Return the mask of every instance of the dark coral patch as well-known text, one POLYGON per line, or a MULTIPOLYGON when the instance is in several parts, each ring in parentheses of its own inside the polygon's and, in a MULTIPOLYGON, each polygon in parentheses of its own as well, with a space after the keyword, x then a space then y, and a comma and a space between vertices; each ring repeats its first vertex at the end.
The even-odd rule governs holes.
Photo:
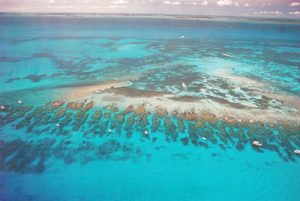
POLYGON ((23 79, 27 79, 31 81, 32 82, 38 82, 47 77, 47 75, 46 74, 42 74, 40 75, 29 75, 23 78, 23 79))

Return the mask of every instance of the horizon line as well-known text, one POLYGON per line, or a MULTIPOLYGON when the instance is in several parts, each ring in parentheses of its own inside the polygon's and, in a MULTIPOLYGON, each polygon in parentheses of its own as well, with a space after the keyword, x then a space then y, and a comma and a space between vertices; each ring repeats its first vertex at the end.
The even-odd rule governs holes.
POLYGON ((179 19, 189 19, 216 18, 234 18, 254 20, 255 19, 268 20, 272 21, 278 20, 299 21, 300 21, 300 18, 291 17, 267 16, 246 16, 240 15, 236 16, 228 15, 212 15, 206 14, 208 15, 194 14, 174 14, 152 13, 118 13, 110 12, 112 13, 106 12, 54 12, 40 12, 36 11, 32 12, 28 11, 15 12, 11 11, 0 11, 0 15, 2 14, 27 15, 50 15, 79 15, 77 16, 83 15, 90 16, 88 15, 95 16, 120 16, 129 17, 134 16, 155 17, 179 17, 179 19))

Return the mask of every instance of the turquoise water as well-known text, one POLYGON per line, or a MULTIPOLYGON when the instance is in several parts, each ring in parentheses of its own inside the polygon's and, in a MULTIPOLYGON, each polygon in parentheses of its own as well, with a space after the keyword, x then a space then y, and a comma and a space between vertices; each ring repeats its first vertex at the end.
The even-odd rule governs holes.
POLYGON ((229 104, 236 104, 240 107, 271 108, 283 108, 283 102, 252 94, 254 89, 241 86, 236 90, 228 80, 218 76, 215 72, 223 69, 232 71, 234 75, 269 84, 265 88, 273 93, 298 98, 300 94, 300 24, 270 22, 227 20, 192 20, 114 17, 26 16, 0 15, 0 85, 0 103, 6 107, 0 114, 0 201, 50 200, 74 201, 93 200, 199 200, 214 201, 227 200, 298 201, 300 192, 300 158, 293 151, 300 148, 300 129, 288 122, 271 126, 267 123, 248 124, 236 122, 232 124, 222 120, 211 121, 188 119, 178 115, 168 114, 161 116, 152 112, 126 112, 121 108, 95 107, 88 109, 72 110, 65 105, 54 109, 49 102, 60 99, 69 88, 92 85, 110 80, 117 80, 127 76, 142 75, 136 79, 129 80, 131 89, 170 93, 177 93, 179 97, 190 96, 225 101, 229 104), (260 148, 252 146, 252 140, 259 140, 264 146, 260 148), (182 81, 190 86, 186 92, 181 90, 182 81), (19 98, 24 103, 18 104, 19 98))

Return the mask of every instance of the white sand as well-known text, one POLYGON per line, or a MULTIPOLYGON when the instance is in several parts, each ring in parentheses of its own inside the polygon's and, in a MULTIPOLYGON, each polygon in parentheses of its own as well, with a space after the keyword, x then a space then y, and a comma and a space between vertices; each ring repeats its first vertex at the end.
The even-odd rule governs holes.
POLYGON ((263 89, 266 84, 243 77, 241 77, 230 74, 230 70, 217 71, 218 76, 226 78, 238 85, 250 87, 254 90, 254 94, 263 95, 283 102, 286 106, 281 108, 272 108, 262 109, 256 108, 248 109, 250 107, 240 108, 224 103, 218 103, 210 99, 201 99, 190 102, 171 99, 176 95, 164 94, 148 97, 128 97, 130 96, 116 94, 106 90, 113 88, 128 86, 130 83, 125 80, 118 81, 112 80, 95 85, 89 86, 78 87, 70 89, 70 93, 63 97, 63 100, 68 101, 73 101, 94 100, 95 106, 99 106, 101 107, 113 104, 117 105, 120 109, 124 109, 130 105, 138 106, 139 105, 144 104, 147 110, 153 111, 158 107, 166 109, 170 113, 175 110, 178 110, 183 112, 188 111, 186 112, 195 111, 201 118, 201 114, 206 113, 211 113, 215 114, 217 118, 222 118, 226 120, 228 118, 232 119, 237 122, 245 122, 249 123, 256 122, 276 124, 279 123, 300 125, 300 99, 297 97, 274 94, 263 89))

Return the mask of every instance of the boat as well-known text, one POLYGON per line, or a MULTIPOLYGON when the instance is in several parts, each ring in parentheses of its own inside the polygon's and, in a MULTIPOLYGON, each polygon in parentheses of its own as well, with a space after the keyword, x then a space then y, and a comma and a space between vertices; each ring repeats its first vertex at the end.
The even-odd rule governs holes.
POLYGON ((262 143, 256 140, 255 139, 252 143, 253 145, 257 147, 261 147, 262 145, 262 143))
POLYGON ((182 87, 185 89, 183 90, 187 90, 187 85, 183 82, 182 83, 182 87))
POLYGON ((294 150, 294 153, 298 155, 300 155, 300 150, 296 150, 298 149, 294 150))

